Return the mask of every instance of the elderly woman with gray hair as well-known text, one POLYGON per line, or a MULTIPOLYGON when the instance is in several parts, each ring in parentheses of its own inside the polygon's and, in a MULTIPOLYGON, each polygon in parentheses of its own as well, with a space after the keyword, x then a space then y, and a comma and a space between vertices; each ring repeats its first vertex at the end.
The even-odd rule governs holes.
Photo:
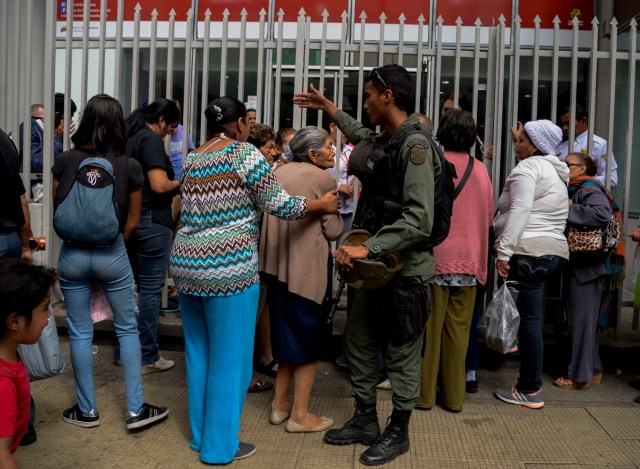
POLYGON ((496 261, 496 268, 499 275, 507 280, 517 281, 518 296, 517 305, 520 314, 519 347, 521 364, 518 381, 514 387, 496 389, 496 397, 507 403, 538 409, 544 406, 541 375, 543 360, 542 314, 542 284, 554 273, 563 269, 569 257, 568 243, 564 234, 569 210, 567 199, 567 185, 569 181, 569 171, 567 166, 556 157, 555 149, 562 139, 562 130, 549 120, 538 120, 519 125, 518 130, 512 130, 519 162, 507 178, 498 202, 498 213, 494 221, 496 261))
MULTIPOLYGON (((312 414, 308 407, 310 395, 317 371, 321 344, 321 331, 325 318, 321 306, 327 287, 327 262, 330 251, 329 241, 336 239, 342 233, 342 218, 337 214, 328 214, 297 221, 285 223, 270 215, 264 218, 259 253, 259 266, 268 284, 272 343, 274 357, 279 361, 275 387, 275 394, 269 421, 276 426, 288 419, 286 432, 318 432, 332 427, 333 419, 312 414), (293 405, 289 402, 288 391, 292 378, 295 382, 293 405)), ((277 178, 289 194, 314 198, 336 188, 336 180, 323 170, 334 166, 335 151, 328 133, 318 127, 305 127, 296 133, 288 148, 292 162, 277 169, 277 178)))

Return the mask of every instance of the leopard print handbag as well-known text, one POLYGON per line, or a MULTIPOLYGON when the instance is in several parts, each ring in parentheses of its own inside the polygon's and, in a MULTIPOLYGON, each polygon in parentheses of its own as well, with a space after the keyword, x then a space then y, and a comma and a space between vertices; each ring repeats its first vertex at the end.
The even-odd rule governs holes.
POLYGON ((620 238, 620 227, 616 218, 612 215, 610 221, 605 227, 597 228, 577 227, 569 226, 567 237, 570 253, 581 254, 606 257, 614 250, 618 243, 620 238))

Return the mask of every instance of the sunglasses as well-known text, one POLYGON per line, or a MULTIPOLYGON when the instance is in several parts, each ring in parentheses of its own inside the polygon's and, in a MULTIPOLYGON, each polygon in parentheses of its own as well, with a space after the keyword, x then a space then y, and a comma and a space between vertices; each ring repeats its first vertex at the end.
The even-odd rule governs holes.
POLYGON ((374 68, 368 73, 367 77, 369 80, 376 79, 382 84, 385 89, 390 89, 390 88, 385 81, 381 76, 379 73, 377 68, 374 68))
POLYGON ((570 168, 572 166, 584 166, 584 164, 577 163, 565 162, 566 166, 570 168))

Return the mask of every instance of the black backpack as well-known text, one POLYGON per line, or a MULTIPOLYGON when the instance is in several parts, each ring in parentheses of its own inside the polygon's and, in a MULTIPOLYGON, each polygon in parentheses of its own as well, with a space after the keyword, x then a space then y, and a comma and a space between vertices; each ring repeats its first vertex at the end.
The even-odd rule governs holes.
POLYGON ((391 224, 402 216, 402 178, 401 169, 398 163, 398 152, 405 140, 411 135, 419 133, 425 136, 440 160, 441 174, 435 179, 434 196, 434 221, 429 239, 414 246, 416 250, 431 249, 444 241, 449 233, 454 201, 469 176, 474 162, 470 161, 464 176, 456 188, 454 181, 457 177, 455 166, 446 160, 440 146, 422 126, 416 123, 395 133, 386 144, 377 143, 374 135, 362 145, 372 147, 373 151, 367 158, 365 178, 361 195, 363 202, 358 204, 353 224, 368 230, 371 233, 376 233, 382 226, 391 224), (371 186, 384 187, 383 194, 372 194, 371 186))
MULTIPOLYGON (((95 248, 112 246, 120 232, 116 186, 115 168, 109 160, 100 156, 87 157, 81 161, 76 172, 72 174, 71 169, 64 175, 58 189, 57 199, 59 201, 55 209, 53 220, 53 226, 59 237, 65 241, 78 246, 95 248)), ((83 158, 83 156, 73 151, 69 156, 83 158)), ((121 159, 126 165, 126 158, 121 159)))

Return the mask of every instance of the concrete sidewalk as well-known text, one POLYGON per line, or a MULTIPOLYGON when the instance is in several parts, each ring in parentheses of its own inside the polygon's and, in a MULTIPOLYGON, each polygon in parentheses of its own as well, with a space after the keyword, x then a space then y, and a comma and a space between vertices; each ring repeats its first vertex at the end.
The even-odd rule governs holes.
MULTIPOLYGON (((538 411, 502 403, 493 397, 494 387, 514 384, 519 361, 513 357, 505 360, 495 369, 483 368, 478 372, 480 393, 468 396, 463 412, 454 415, 439 408, 428 411, 414 411, 410 426, 411 450, 384 467, 403 468, 515 468, 640 467, 640 406, 632 400, 640 392, 627 386, 630 375, 606 373, 601 384, 586 390, 564 390, 552 386, 551 376, 544 374, 545 407, 538 411)), ((168 372, 145 375, 145 399, 152 404, 169 406, 170 414, 166 422, 136 433, 128 433, 125 429, 124 388, 120 368, 112 364, 112 347, 99 342, 94 366, 101 425, 89 430, 62 422, 61 412, 75 403, 75 393, 66 337, 62 336, 61 343, 68 366, 60 376, 31 384, 36 404, 38 441, 31 446, 18 448, 16 458, 21 468, 201 468, 197 453, 190 451, 184 355, 182 351, 163 351, 163 356, 176 360, 176 367, 168 372)), ((258 452, 253 457, 231 463, 229 467, 286 469, 363 468, 357 460, 364 449, 362 445, 333 446, 322 443, 322 434, 287 434, 282 426, 268 424, 272 391, 248 395, 242 418, 241 439, 256 443, 258 452)), ((338 427, 352 416, 353 408, 347 374, 331 363, 322 362, 310 404, 314 412, 334 418, 338 427)), ((392 411, 391 391, 378 391, 378 410, 382 426, 392 411)))

